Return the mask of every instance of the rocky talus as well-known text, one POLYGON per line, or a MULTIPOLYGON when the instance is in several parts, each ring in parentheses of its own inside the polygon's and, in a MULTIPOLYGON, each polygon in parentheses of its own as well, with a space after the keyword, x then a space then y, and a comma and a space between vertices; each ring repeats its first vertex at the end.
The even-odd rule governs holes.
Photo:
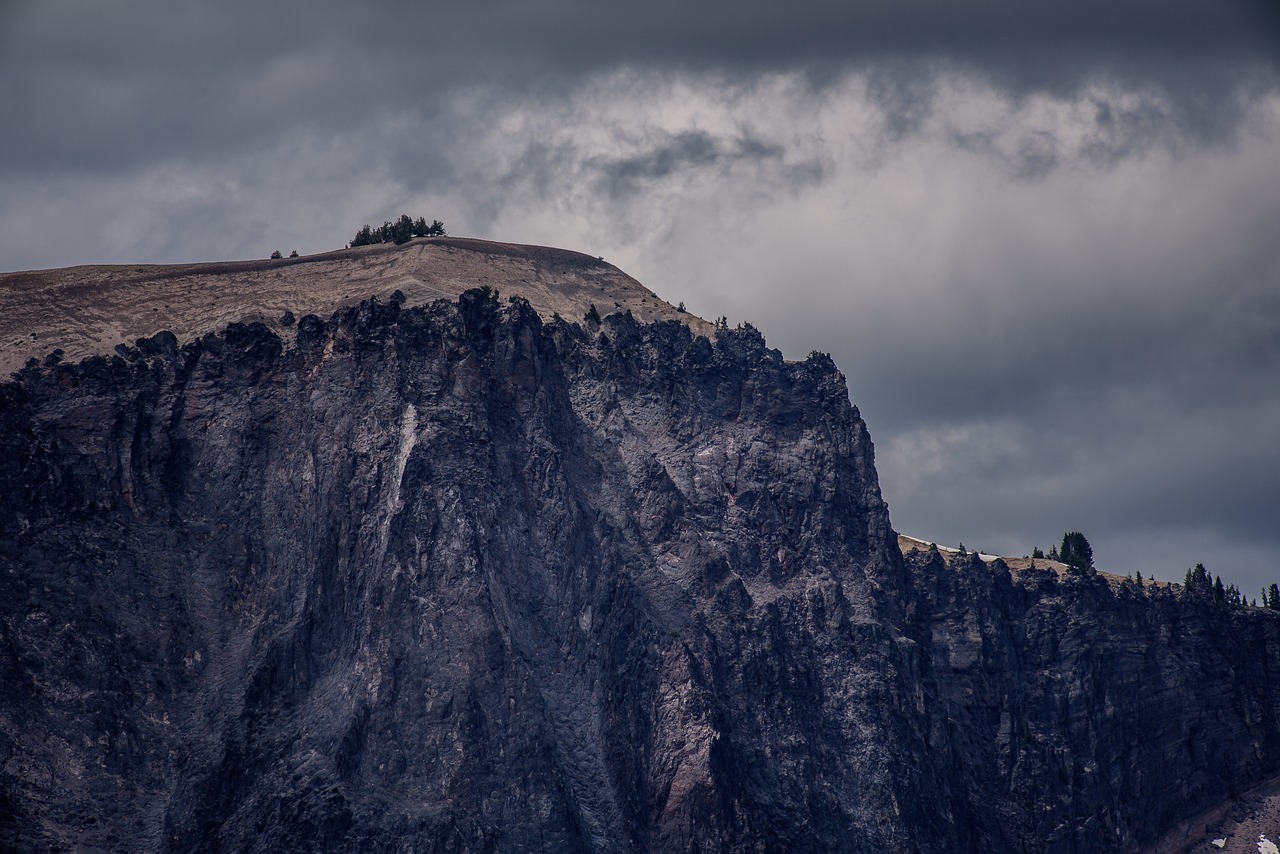
POLYGON ((113 355, 28 366, 0 391, 0 851, 192 852, 665 851, 1138 851, 1176 823, 1280 772, 1280 615, 1253 609, 1226 610, 1164 592, 899 551, 879 489, 870 438, 830 358, 787 363, 750 327, 700 336, 675 319, 643 324, 627 312, 573 324, 484 289, 415 308, 370 300, 285 330, 240 323, 186 342, 161 332, 113 355))

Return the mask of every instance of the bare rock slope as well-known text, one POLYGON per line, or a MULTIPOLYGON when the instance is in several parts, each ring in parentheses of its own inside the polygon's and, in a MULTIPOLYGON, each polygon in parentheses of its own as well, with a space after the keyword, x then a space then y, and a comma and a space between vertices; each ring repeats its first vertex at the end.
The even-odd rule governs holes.
MULTIPOLYGON (((159 291, 138 297, 117 325, 82 313, 112 297, 87 271, 21 275, 27 293, 65 293, 72 278, 101 299, 47 307, 79 318, 42 327, 37 340, 69 354, 22 369, 0 395, 0 850, 211 851, 1128 851, 1152 844, 1184 816, 1212 808, 1280 770, 1279 615, 1118 588, 1103 579, 1064 579, 901 552, 878 487, 870 438, 829 357, 788 364, 751 328, 717 331, 674 310, 599 260, 541 249, 437 242, 335 258, 312 287, 297 264, 286 297, 263 296, 260 316, 339 305, 332 315, 302 314, 293 329, 233 321, 211 309, 167 310, 171 328, 113 351, 113 336, 135 329, 159 291), (414 254, 436 265, 433 279, 400 270, 414 254), (372 259, 395 268, 357 282, 353 277, 372 259), (430 303, 410 277, 450 294, 430 303), (600 306, 602 323, 581 322, 584 303, 600 306)), ((219 289, 241 272, 158 273, 145 287, 219 289)))

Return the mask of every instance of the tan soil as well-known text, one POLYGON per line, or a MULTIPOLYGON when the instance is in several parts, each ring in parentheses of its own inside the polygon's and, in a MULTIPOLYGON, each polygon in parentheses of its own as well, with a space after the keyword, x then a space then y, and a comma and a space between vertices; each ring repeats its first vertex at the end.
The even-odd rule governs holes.
MULTIPOLYGON (((1060 576, 1065 575, 1069 568, 1063 563, 1043 558, 1007 557, 998 557, 1014 572, 1026 571, 1033 566, 1037 569, 1052 569, 1060 576)), ((931 542, 900 534, 898 538, 899 549, 905 554, 913 550, 928 551, 931 542)), ((1125 576, 1099 570, 1097 574, 1116 586, 1126 580, 1125 576)), ((959 557, 957 551, 948 551, 946 547, 939 546, 940 553, 949 566, 959 557)), ((1152 579, 1144 579, 1144 584, 1164 587, 1171 583, 1152 579)))
POLYGON ((382 245, 340 250, 301 258, 178 265, 89 266, 0 274, 0 378, 6 378, 28 360, 61 347, 68 361, 110 352, 118 344, 133 344, 138 338, 169 329, 183 342, 235 322, 261 321, 280 331, 279 319, 287 310, 299 317, 309 313, 326 318, 335 310, 369 297, 387 298, 398 288, 410 306, 453 297, 469 288, 484 285, 496 288, 502 297, 522 295, 548 320, 555 314, 579 323, 592 303, 602 316, 627 309, 639 320, 675 319, 690 325, 697 333, 711 335, 715 329, 711 323, 675 309, 621 270, 596 258, 567 250, 458 238, 416 239, 400 246, 382 245))

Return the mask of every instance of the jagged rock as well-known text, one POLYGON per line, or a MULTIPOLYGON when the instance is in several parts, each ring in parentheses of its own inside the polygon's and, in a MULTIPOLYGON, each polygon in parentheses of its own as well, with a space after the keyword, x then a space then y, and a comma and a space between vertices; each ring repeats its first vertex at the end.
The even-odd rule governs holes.
POLYGON ((930 687, 930 742, 961 800, 952 810, 968 817, 987 850, 1104 851, 1147 847, 1180 822, 1209 807, 1228 802, 1280 769, 1280 736, 1275 710, 1280 709, 1280 612, 1228 606, 1178 595, 1170 585, 1138 585, 1041 569, 1011 573, 1003 563, 985 564, 974 555, 948 566, 937 552, 912 551, 907 555, 915 633, 922 640, 923 682, 930 687))
POLYGON ((486 291, 416 310, 367 301, 328 320, 302 317, 293 347, 260 324, 232 324, 223 334, 119 361, 30 369, 3 390, 2 429, 9 488, 0 511, 0 612, 9 654, 2 659, 5 795, 15 809, 0 825, 0 840, 11 846, 149 850, 668 849, 746 847, 898 848, 948 831, 915 792, 935 782, 925 763, 923 733, 900 725, 915 700, 903 640, 884 619, 883 585, 901 582, 901 568, 871 464, 871 443, 832 365, 787 364, 744 331, 697 346, 687 326, 608 317, 596 337, 568 324, 545 325, 523 299, 501 307, 486 291))
POLYGON ((829 356, 788 364, 749 326, 703 338, 673 319, 644 324, 622 311, 589 326, 544 319, 527 302, 476 290, 419 307, 368 300, 330 316, 302 315, 289 341, 261 322, 236 323, 181 344, 163 335, 76 363, 31 364, 0 390, 0 849, 22 850, 195 851, 1125 851, 1152 843, 1179 820, 1276 773, 1280 615, 1115 588, 1105 580, 900 553, 877 482, 871 440, 829 356))

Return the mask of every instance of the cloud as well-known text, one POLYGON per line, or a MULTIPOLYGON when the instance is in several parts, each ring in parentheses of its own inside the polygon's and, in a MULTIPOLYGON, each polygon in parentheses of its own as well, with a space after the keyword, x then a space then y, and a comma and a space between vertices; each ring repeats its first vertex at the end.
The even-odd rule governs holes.
MULTIPOLYGON (((435 104, 468 87, 493 87, 513 98, 535 98, 621 67, 745 76, 803 69, 815 85, 853 70, 870 74, 891 122, 904 132, 927 111, 931 77, 942 66, 985 77, 1010 92, 1064 92, 1101 77, 1133 82, 1161 92, 1185 125, 1209 134, 1228 131, 1241 108, 1233 94, 1259 76, 1272 86, 1280 53, 1280 13, 1268 0, 1144 0, 1034 3, 1005 0, 959 5, 941 0, 904 0, 888 3, 812 0, 786 6, 754 0, 724 6, 667 1, 598 4, 579 0, 424 4, 385 0, 354 7, 326 0, 263 4, 129 1, 104 6, 55 0, 5 3, 0 31, 0 109, 9 130, 0 141, 0 169, 125 169, 175 154, 207 156, 260 149, 266 142, 298 129, 337 134, 392 113, 435 104)), ((1022 158, 1029 165, 1042 156, 1029 149, 1022 158)))
POLYGON ((714 169, 730 161, 746 159, 779 159, 784 152, 780 146, 749 137, 732 140, 720 140, 703 131, 692 130, 666 135, 642 152, 613 158, 594 159, 585 165, 602 173, 603 183, 611 195, 632 195, 643 190, 648 184, 675 176, 714 169))

